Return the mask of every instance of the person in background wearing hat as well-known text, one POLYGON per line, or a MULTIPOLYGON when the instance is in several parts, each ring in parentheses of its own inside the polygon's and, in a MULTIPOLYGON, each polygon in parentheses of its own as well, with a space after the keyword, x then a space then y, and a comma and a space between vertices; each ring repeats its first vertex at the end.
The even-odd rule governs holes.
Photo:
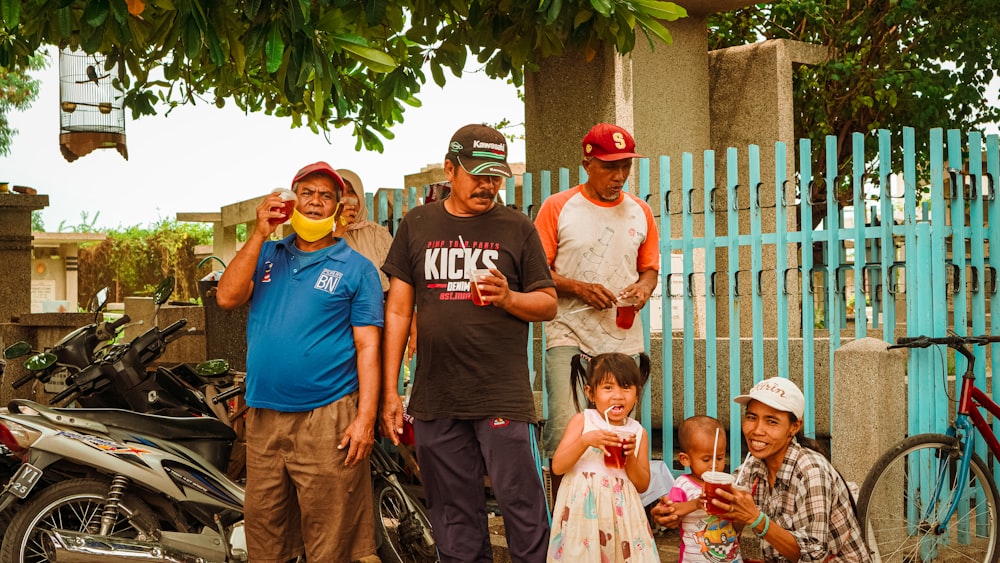
POLYGON ((383 269, 390 277, 383 345, 382 431, 396 443, 402 430, 402 406, 397 391, 398 375, 415 303, 418 328, 416 373, 408 411, 414 418, 415 446, 426 494, 432 528, 442 562, 492 561, 483 475, 488 474, 503 516, 511 560, 521 562, 545 562, 550 524, 536 442, 536 415, 527 362, 528 323, 554 318, 557 298, 537 233, 527 217, 496 202, 497 193, 510 174, 505 136, 493 128, 475 124, 462 127, 452 136, 443 166, 451 187, 450 198, 411 209, 399 225, 383 269), (477 306, 470 297, 469 271, 488 268, 491 274, 479 285, 486 306, 477 306))
POLYGON ((658 233, 651 209, 643 200, 624 190, 636 153, 634 140, 628 131, 615 125, 600 122, 583 137, 583 167, 588 175, 585 183, 547 198, 542 204, 535 221, 556 286, 559 304, 557 317, 544 325, 546 341, 545 373, 548 413, 543 433, 545 456, 552 458, 569 420, 576 411, 570 389, 571 360, 580 352, 590 356, 618 351, 636 357, 644 348, 641 322, 622 329, 616 321, 616 304, 633 305, 636 312, 645 305, 657 284, 660 259, 658 233))
POLYGON ((280 196, 271 193, 256 207, 256 226, 219 281, 217 301, 222 309, 233 309, 249 302, 246 398, 247 486, 245 496, 246 534, 250 560, 257 562, 285 562, 304 554, 309 561, 354 561, 375 558, 374 518, 368 457, 373 447, 380 386, 380 337, 384 318, 383 296, 376 266, 333 235, 335 210, 346 185, 336 171, 323 161, 301 168, 291 185, 298 198, 290 220, 295 233, 281 240, 269 240, 282 219, 280 196))
MULTIPOLYGON (((806 439, 801 433, 805 402, 801 389, 786 377, 772 377, 756 384, 749 392, 733 399, 743 406, 742 430, 751 456, 742 468, 741 481, 750 487, 750 492, 720 490, 719 496, 725 500, 712 500, 716 505, 727 512, 721 517, 747 526, 760 540, 765 561, 818 562, 832 561, 867 562, 871 560, 855 515, 847 484, 813 440, 806 439)), ((677 520, 668 500, 663 499, 652 511, 654 520, 664 526, 673 527, 677 520)))

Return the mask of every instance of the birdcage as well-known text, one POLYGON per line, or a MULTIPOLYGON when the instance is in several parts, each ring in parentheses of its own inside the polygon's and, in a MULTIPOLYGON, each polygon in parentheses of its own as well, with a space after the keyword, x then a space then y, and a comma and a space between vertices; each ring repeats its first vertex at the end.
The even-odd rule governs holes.
POLYGON ((65 159, 70 162, 97 149, 114 148, 127 160, 125 129, 125 117, 122 103, 124 94, 116 85, 117 65, 106 66, 106 57, 100 54, 88 54, 79 50, 62 49, 59 58, 60 92, 60 149, 65 159))

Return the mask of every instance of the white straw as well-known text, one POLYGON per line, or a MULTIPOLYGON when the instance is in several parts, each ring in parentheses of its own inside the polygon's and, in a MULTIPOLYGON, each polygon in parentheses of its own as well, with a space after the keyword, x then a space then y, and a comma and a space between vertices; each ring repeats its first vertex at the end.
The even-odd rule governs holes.
POLYGON ((461 235, 458 235, 458 238, 463 249, 464 262, 465 268, 465 273, 470 282, 472 281, 472 269, 470 266, 470 258, 467 247, 461 235))
POLYGON ((611 427, 609 419, 608 414, 614 407, 614 405, 612 405, 612 406, 605 410, 604 412, 604 416, 606 423, 609 428, 611 427))
POLYGON ((752 457, 752 453, 748 453, 746 457, 737 474, 735 483, 740 485, 743 472, 746 466, 752 457))
POLYGON ((581 312, 593 308, 590 306, 587 306, 567 312, 566 314, 573 314, 581 312))
POLYGON ((716 469, 717 449, 720 429, 717 426, 715 433, 715 438, 713 446, 712 463, 712 470, 714 473, 716 469))

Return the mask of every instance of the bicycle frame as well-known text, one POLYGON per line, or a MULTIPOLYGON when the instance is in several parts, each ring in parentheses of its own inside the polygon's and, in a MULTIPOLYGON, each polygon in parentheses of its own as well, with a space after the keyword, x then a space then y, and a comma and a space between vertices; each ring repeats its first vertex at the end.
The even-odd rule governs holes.
MULTIPOLYGON (((958 476, 958 484, 954 498, 947 512, 936 524, 938 534, 943 531, 942 522, 948 522, 955 512, 963 495, 968 476, 974 445, 970 429, 976 429, 995 456, 1000 458, 1000 443, 980 410, 984 408, 995 417, 1000 417, 1000 406, 975 385, 975 376, 973 372, 974 358, 970 350, 963 345, 948 345, 966 357, 968 367, 962 377, 962 384, 954 422, 946 431, 946 435, 957 438, 963 432, 966 437, 962 449, 962 455, 959 461, 958 476)), ((923 517, 928 518, 932 514, 944 484, 942 479, 937 478, 935 491, 923 517)), ((945 468, 946 459, 942 459, 938 477, 945 468)))

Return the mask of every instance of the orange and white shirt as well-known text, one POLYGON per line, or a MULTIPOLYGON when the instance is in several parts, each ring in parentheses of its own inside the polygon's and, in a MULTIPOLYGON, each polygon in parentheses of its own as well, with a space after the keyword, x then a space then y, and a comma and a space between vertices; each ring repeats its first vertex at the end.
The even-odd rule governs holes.
MULTIPOLYGON (((637 281, 641 272, 660 269, 660 256, 658 234, 651 208, 642 200, 624 191, 618 202, 607 202, 587 198, 579 185, 572 189, 552 195, 543 202, 535 222, 550 268, 561 276, 590 283, 600 283, 616 294, 637 281)), ((578 297, 560 296, 557 317, 545 324, 547 347, 576 346, 589 355, 612 352, 635 354, 644 350, 641 323, 634 323, 630 329, 621 329, 616 325, 614 308, 603 311, 591 309, 578 297)))

